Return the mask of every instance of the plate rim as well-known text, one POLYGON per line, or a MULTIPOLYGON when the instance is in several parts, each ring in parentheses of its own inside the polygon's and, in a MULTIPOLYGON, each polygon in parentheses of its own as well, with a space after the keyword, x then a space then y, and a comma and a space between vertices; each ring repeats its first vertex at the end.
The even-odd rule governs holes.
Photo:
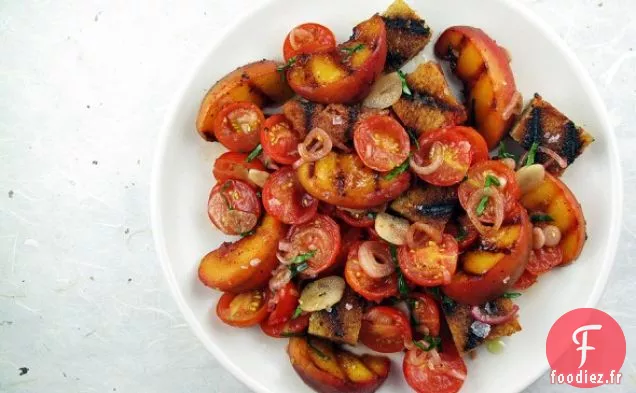
MULTIPOLYGON (((245 371, 229 359, 225 353, 209 341, 200 324, 179 290, 166 248, 160 211, 160 196, 159 192, 164 165, 163 161, 168 147, 168 138, 171 133, 171 127, 179 111, 179 103, 183 101, 195 78, 207 64, 207 56, 233 31, 247 18, 259 12, 277 0, 266 0, 260 4, 241 13, 217 35, 217 39, 206 47, 201 57, 186 75, 188 75, 170 103, 155 145, 150 188, 150 223, 156 252, 171 293, 189 327, 204 346, 234 377, 254 391, 260 393, 272 393, 270 389, 254 379, 245 371)), ((610 174, 616 179, 612 186, 613 198, 606 252, 603 259, 603 267, 588 298, 585 307, 593 307, 597 305, 605 289, 614 264, 620 236, 621 218, 623 207, 623 190, 622 171, 615 130, 611 123, 607 109, 599 91, 589 73, 575 53, 547 22, 525 5, 511 0, 492 0, 504 7, 508 7, 520 15, 545 34, 547 39, 551 41, 566 58, 583 84, 583 89, 588 93, 593 105, 597 108, 600 115, 599 123, 609 132, 607 136, 610 153, 610 174)), ((540 378, 550 368, 546 359, 543 365, 533 374, 527 374, 524 378, 520 378, 515 392, 520 392, 540 378)))

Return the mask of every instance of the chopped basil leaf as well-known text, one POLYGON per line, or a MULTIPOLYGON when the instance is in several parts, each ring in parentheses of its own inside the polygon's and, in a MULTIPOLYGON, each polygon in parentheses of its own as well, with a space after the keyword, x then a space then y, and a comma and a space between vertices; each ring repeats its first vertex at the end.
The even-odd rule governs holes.
POLYGON ((536 154, 539 146, 539 142, 533 142, 527 156, 526 162, 525 166, 529 166, 534 164, 535 162, 536 154))
POLYGON ((517 298, 521 296, 522 296, 522 294, 517 292, 507 292, 502 295, 504 297, 502 298, 511 299, 517 298))
POLYGON ((465 228, 462 225, 458 225, 458 232, 455 238, 458 242, 460 242, 466 239, 468 233, 465 228))
POLYGON ((309 346, 317 355, 323 359, 327 360, 331 358, 319 349, 313 345, 310 339, 308 339, 307 342, 309 346))
POLYGON ((240 234, 241 237, 245 237, 253 235, 256 232, 253 230, 249 230, 251 231, 244 232, 240 234))
POLYGON ((486 177, 484 188, 487 188, 493 185, 498 186, 502 185, 501 184, 498 178, 495 176, 489 174, 486 177))
POLYGON ((379 213, 372 211, 370 211, 366 213, 367 218, 375 220, 378 214, 379 213))
POLYGON ((412 96, 412 93, 408 85, 406 78, 406 76, 403 71, 399 70, 397 72, 401 80, 402 84, 402 90, 403 94, 410 96, 412 96))
POLYGON ((303 311, 299 305, 295 310, 291 318, 292 320, 297 318, 301 315, 303 311))
POLYGON ((420 325, 419 321, 415 318, 415 314, 414 311, 417 305, 417 300, 413 299, 413 298, 405 299, 409 309, 410 318, 410 322, 413 327, 416 327, 420 325))
POLYGON ((416 149, 419 150, 420 147, 418 139, 416 134, 413 129, 409 127, 405 127, 405 129, 416 149))
POLYGON ((441 300, 443 295, 442 294, 439 287, 432 287, 428 290, 439 300, 441 300))
POLYGON ((342 47, 341 49, 342 51, 347 53, 347 56, 350 56, 356 52, 361 50, 366 46, 363 44, 359 44, 353 47, 342 47))
POLYGON ((305 262, 310 259, 316 254, 316 250, 313 250, 306 253, 297 255, 291 262, 293 264, 297 264, 305 262))
POLYGON ((283 65, 277 67, 277 71, 281 73, 283 81, 287 80, 286 79, 286 72, 292 65, 296 63, 297 60, 296 57, 292 57, 283 65))
POLYGON ((420 349, 426 352, 428 352, 438 347, 440 347, 441 342, 441 338, 437 337, 430 336, 426 336, 422 339, 430 344, 429 345, 428 348, 426 347, 421 343, 419 341, 413 340, 414 345, 420 349))
POLYGON ((446 309, 454 309, 456 305, 456 303, 454 300, 447 296, 443 294, 441 294, 442 298, 441 299, 443 308, 446 309))
POLYGON ((512 154, 508 153, 505 145, 503 141, 501 142, 500 142, 498 150, 498 158, 501 159, 510 158, 515 159, 515 156, 512 154))
POLYGON ((551 222, 555 220, 549 215, 545 214, 544 214, 532 214, 530 218, 533 223, 546 222, 551 222))
POLYGON ((306 261, 301 263, 288 265, 291 272, 291 277, 293 278, 300 273, 305 270, 308 269, 309 266, 306 261))
POLYGON ((408 296, 409 292, 409 288, 407 284, 403 274, 399 266, 397 258, 397 249, 394 245, 390 245, 390 251, 392 259, 395 265, 398 279, 398 289, 400 294, 404 297, 408 296))
POLYGON ((385 181, 386 180, 392 180, 398 176, 406 171, 409 167, 409 158, 407 158, 403 163, 393 169, 384 176, 385 181))
POLYGON ((279 334, 281 335, 279 336, 284 337, 300 337, 304 335, 303 333, 285 332, 283 332, 279 334))
POLYGON ((476 209, 476 214, 479 216, 483 215, 484 212, 489 198, 488 196, 484 195, 481 199, 476 209))
POLYGON ((262 145, 260 144, 258 144, 255 149, 251 152, 250 153, 246 159, 247 162, 251 162, 252 161, 262 153, 263 149, 262 145))

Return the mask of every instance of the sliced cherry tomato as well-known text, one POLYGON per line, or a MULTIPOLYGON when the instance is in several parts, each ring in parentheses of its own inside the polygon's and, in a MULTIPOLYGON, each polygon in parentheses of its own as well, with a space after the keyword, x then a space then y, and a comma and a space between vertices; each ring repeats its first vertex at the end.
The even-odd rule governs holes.
POLYGON ((259 107, 250 102, 238 102, 225 105, 215 118, 214 127, 214 133, 219 142, 231 151, 242 152, 251 152, 259 143, 259 132, 265 120, 263 113, 259 107))
MULTIPOLYGON (((490 184, 501 192, 504 200, 504 209, 505 215, 507 218, 516 206, 521 194, 521 193, 516 181, 515 172, 500 161, 491 160, 480 162, 471 167, 468 173, 468 178, 459 186, 458 193, 460 204, 465 210, 469 208, 468 202, 473 192, 484 188, 489 177, 491 179, 490 184), (494 177, 499 185, 491 183, 494 177)), ((483 213, 479 218, 484 222, 494 222, 495 214, 495 210, 493 204, 487 203, 483 213)))
POLYGON ((470 167, 471 161, 471 146, 469 140, 462 134, 454 130, 454 128, 448 128, 433 131, 422 134, 419 139, 420 148, 413 156, 413 161, 418 165, 424 167, 429 166, 438 160, 442 160, 438 168, 429 174, 417 174, 421 179, 434 185, 441 186, 448 186, 456 184, 463 180, 470 167))
POLYGON ((294 313, 298 305, 298 300, 300 295, 296 286, 293 282, 289 282, 277 292, 274 298, 275 300, 275 305, 273 310, 270 314, 268 320, 268 324, 273 325, 284 323, 290 320, 294 313))
POLYGON ((449 283, 456 269, 458 254, 458 247, 457 242, 454 237, 444 233, 441 244, 430 241, 425 247, 413 250, 409 248, 405 245, 398 248, 398 261, 401 269, 405 277, 416 284, 427 287, 437 286, 449 283))
POLYGON ((315 23, 306 23, 298 26, 291 30, 288 34, 284 42, 283 49, 284 57, 286 61, 300 54, 308 54, 332 51, 336 46, 336 41, 333 32, 328 28, 322 25, 315 23))
POLYGON ((216 159, 213 169, 213 175, 218 182, 223 182, 227 180, 241 180, 255 186, 248 178, 248 174, 250 169, 265 171, 267 170, 260 160, 255 159, 249 162, 247 160, 249 154, 234 152, 226 152, 216 159))
POLYGON ((363 315, 360 333, 360 341, 369 348, 378 352, 388 353, 401 352, 404 348, 404 343, 412 340, 411 328, 407 316, 401 311, 395 308, 386 306, 377 306, 372 308, 363 315))
POLYGON ((210 219, 215 226, 224 233, 230 235, 238 235, 252 230, 256 225, 261 213, 261 208, 259 200, 254 190, 247 184, 238 180, 229 180, 217 184, 211 191, 208 203, 208 214, 210 219))
POLYGON ((544 247, 540 249, 531 251, 526 270, 530 273, 536 276, 546 273, 563 262, 563 255, 560 247, 544 247))
POLYGON ((448 222, 445 228, 445 232, 453 236, 457 241, 460 254, 461 253, 469 249, 479 238, 479 233, 465 213, 464 214, 448 222))
POLYGON ((373 215, 370 211, 364 211, 356 212, 349 210, 344 210, 340 208, 335 208, 335 215, 343 221, 349 225, 353 227, 362 228, 372 227, 375 223, 375 219, 373 215))
POLYGON ((453 129, 467 138, 471 146, 471 157, 472 155, 471 165, 480 162, 489 160, 489 150, 486 142, 483 136, 473 128, 461 126, 457 126, 452 128, 453 129))
POLYGON ((265 293, 261 290, 254 290, 236 295, 238 294, 223 293, 217 304, 216 311, 218 317, 226 324, 236 327, 247 327, 257 325, 267 317, 267 298, 265 293))
POLYGON ((288 165, 293 164, 299 157, 297 149, 301 139, 300 135, 294 130, 291 124, 283 114, 276 114, 266 119, 260 132, 260 141, 264 151, 268 157, 281 164, 288 165))
POLYGON ((390 171, 401 164, 407 159, 410 152, 410 140, 408 135, 402 126, 395 120, 387 115, 374 115, 366 118, 358 123, 354 131, 354 146, 360 158, 367 167, 382 172, 390 171))
MULTIPOLYGON (((457 393, 461 388, 467 373, 467 368, 460 355, 451 351, 440 352, 438 361, 433 360, 433 353, 429 352, 425 352, 417 348, 408 351, 404 358, 403 365, 403 370, 407 383, 418 393, 457 393)), ((450 342, 448 346, 454 345, 450 342)), ((444 345, 445 349, 448 345, 444 345)))
POLYGON ((295 264, 297 266, 301 264, 306 264, 299 277, 306 279, 314 278, 319 274, 324 272, 335 265, 341 248, 341 240, 340 229, 337 223, 329 217, 324 215, 316 215, 313 219, 303 224, 295 225, 290 228, 287 236, 286 241, 290 243, 290 250, 284 255, 292 261, 298 258, 303 260, 295 264))
POLYGON ((537 282, 538 277, 527 270, 526 269, 516 282, 513 287, 514 289, 519 290, 524 290, 529 288, 537 282))
POLYGON ((294 170, 290 167, 284 167, 269 176, 264 185, 262 193, 263 204, 266 211, 280 221, 287 224, 298 224, 306 222, 312 219, 316 214, 319 205, 319 201, 306 193, 298 181, 294 170))
POLYGON ((432 296, 422 293, 412 293, 410 296, 410 307, 412 319, 417 325, 415 325, 415 331, 427 336, 439 336, 440 332, 440 312, 438 304, 432 296))
POLYGON ((356 242, 350 249, 345 267, 345 279, 348 285, 357 293, 369 301, 379 302, 386 298, 398 295, 398 287, 397 274, 395 273, 380 279, 373 278, 366 274, 360 265, 358 257, 358 252, 361 242, 356 242))
POLYGON ((293 319, 292 319, 284 323, 274 324, 270 324, 268 320, 266 319, 261 322, 260 326, 263 332, 270 337, 279 338, 289 337, 303 334, 306 330, 309 324, 310 314, 305 314, 293 319))

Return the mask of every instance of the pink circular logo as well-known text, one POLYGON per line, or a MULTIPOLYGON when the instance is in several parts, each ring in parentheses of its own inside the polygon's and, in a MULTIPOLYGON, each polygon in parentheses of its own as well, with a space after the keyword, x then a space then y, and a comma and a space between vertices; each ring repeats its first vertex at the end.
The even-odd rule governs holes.
POLYGON ((620 371, 626 356, 626 343, 624 333, 616 321, 608 314, 597 309, 589 308, 582 308, 570 311, 558 319, 552 327, 549 333, 546 344, 546 354, 552 370, 550 374, 551 382, 555 384, 568 384, 575 387, 586 388, 595 387, 606 384, 621 384, 621 376, 620 371))

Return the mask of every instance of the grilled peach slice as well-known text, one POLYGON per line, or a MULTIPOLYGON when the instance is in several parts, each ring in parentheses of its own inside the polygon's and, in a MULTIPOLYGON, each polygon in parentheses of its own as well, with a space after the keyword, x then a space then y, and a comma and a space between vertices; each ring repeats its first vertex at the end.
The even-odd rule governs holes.
POLYGON ((562 265, 572 263, 581 253, 586 237, 586 224, 581 207, 573 194, 565 184, 557 178, 547 172, 543 183, 532 191, 524 195, 521 200, 522 205, 532 214, 547 214, 553 221, 548 223, 558 227, 561 232, 561 240, 558 246, 561 248, 563 259, 562 265))
POLYGON ((489 149, 493 149, 503 137, 513 124, 521 110, 522 104, 521 96, 517 90, 508 55, 505 49, 501 47, 481 29, 465 26, 456 26, 448 29, 441 35, 435 46, 435 52, 437 56, 445 60, 449 60, 453 71, 464 83, 467 96, 467 106, 477 129, 484 137, 488 144, 489 149))
POLYGON ((217 249, 204 256, 201 261, 198 272, 199 278, 206 286, 226 292, 235 293, 240 293, 263 287, 271 277, 271 272, 279 263, 276 256, 278 242, 285 236, 287 227, 272 217, 265 215, 260 225, 252 235, 243 238, 233 243, 224 243, 217 249))
POLYGON ((298 168, 297 173, 299 181, 306 191, 314 197, 322 201, 338 206, 355 209, 364 209, 377 206, 394 199, 408 189, 410 184, 410 175, 408 171, 391 178, 387 175, 372 170, 364 165, 357 154, 340 154, 333 151, 326 156, 315 162, 306 163, 298 168))
POLYGON ((385 357, 367 355, 357 356, 345 350, 334 347, 330 342, 310 337, 295 337, 290 339, 287 350, 293 367, 304 382, 319 393, 374 393, 386 379, 390 370, 390 360, 385 357))
POLYGON ((324 53, 306 54, 297 56, 290 66, 287 72, 287 78, 292 89, 299 95, 311 101, 321 103, 354 103, 365 97, 368 93, 372 84, 384 68, 387 54, 387 40, 385 23, 380 16, 376 15, 357 25, 350 40, 341 44, 333 51, 324 53))
POLYGON ((235 102, 251 102, 261 107, 274 103, 281 103, 292 97, 293 93, 283 77, 282 73, 277 70, 282 64, 269 60, 261 60, 240 67, 228 74, 213 85, 204 98, 201 104, 196 122, 197 131, 206 141, 215 141, 213 129, 214 118, 224 105, 235 102))
POLYGON ((532 245, 532 227, 527 211, 517 204, 514 211, 501 229, 492 235, 482 237, 479 244, 475 249, 461 254, 459 262, 462 266, 463 270, 454 275, 450 284, 444 286, 443 291, 446 295, 461 303, 473 305, 480 305, 497 298, 513 286, 522 274, 528 261, 532 245))

